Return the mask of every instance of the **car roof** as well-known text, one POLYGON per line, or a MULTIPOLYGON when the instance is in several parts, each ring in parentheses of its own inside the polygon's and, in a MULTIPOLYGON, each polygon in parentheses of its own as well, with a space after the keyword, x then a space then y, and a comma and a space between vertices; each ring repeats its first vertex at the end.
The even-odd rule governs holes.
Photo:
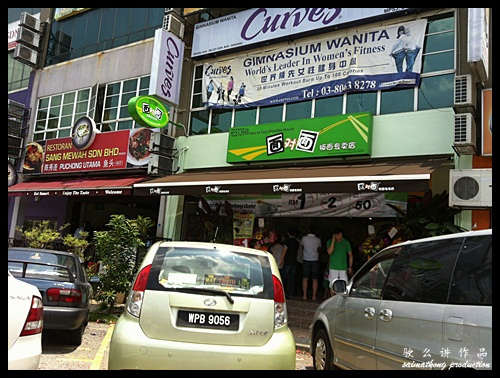
POLYGON ((482 230, 468 231, 463 232, 448 234, 435 236, 409 240, 393 245, 388 246, 383 249, 396 248, 406 245, 425 242, 444 240, 449 239, 453 239, 459 237, 472 237, 477 236, 492 235, 492 229, 486 229, 482 230))
POLYGON ((266 251, 229 244, 207 242, 191 241, 160 241, 155 244, 159 244, 159 247, 184 247, 212 249, 224 249, 233 251, 265 256, 270 254, 266 251))

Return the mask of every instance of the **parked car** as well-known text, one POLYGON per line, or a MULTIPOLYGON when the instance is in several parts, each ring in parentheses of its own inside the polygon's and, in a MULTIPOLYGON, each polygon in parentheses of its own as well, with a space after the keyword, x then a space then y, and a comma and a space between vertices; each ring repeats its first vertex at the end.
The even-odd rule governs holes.
POLYGON ((142 261, 126 301, 126 309, 115 324, 110 343, 108 369, 182 369, 186 370, 241 369, 295 369, 295 342, 287 321, 287 310, 283 286, 277 265, 272 254, 264 251, 231 245, 214 243, 165 241, 153 244, 142 261))
POLYGON ((409 241, 388 247, 369 259, 349 281, 338 280, 333 283, 336 295, 322 303, 315 313, 311 327, 311 340, 310 349, 316 370, 337 368, 352 369, 444 369, 459 368, 492 369, 492 233, 491 229, 452 234, 409 241))
POLYGON ((8 271, 8 370, 37 370, 42 352, 43 309, 43 305, 41 295, 38 289, 34 286, 21 281, 12 276, 8 271))
POLYGON ((43 249, 9 247, 8 252, 8 268, 12 275, 21 280, 37 287, 41 293, 44 307, 44 331, 64 330, 70 344, 77 345, 81 344, 84 331, 88 323, 90 310, 90 300, 93 292, 80 258, 75 254, 63 251, 43 249))

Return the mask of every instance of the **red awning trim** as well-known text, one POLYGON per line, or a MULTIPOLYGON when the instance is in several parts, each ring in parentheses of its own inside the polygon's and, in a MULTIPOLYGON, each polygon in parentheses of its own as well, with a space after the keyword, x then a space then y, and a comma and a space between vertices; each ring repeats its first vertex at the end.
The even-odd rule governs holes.
POLYGON ((132 194, 133 184, 149 179, 148 176, 118 177, 107 176, 105 177, 67 178, 56 178, 49 180, 30 180, 8 187, 8 196, 91 196, 128 195, 132 194))

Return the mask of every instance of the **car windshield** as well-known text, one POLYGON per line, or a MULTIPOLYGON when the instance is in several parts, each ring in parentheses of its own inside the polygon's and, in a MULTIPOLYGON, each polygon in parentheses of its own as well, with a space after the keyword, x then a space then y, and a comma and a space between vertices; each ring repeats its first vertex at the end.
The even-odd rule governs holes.
POLYGON ((223 251, 216 249, 177 248, 160 248, 155 259, 155 264, 160 265, 157 279, 159 284, 165 288, 170 289, 186 288, 211 289, 221 290, 226 292, 255 295, 261 293, 264 289, 264 270, 265 260, 257 256, 228 251, 223 251))

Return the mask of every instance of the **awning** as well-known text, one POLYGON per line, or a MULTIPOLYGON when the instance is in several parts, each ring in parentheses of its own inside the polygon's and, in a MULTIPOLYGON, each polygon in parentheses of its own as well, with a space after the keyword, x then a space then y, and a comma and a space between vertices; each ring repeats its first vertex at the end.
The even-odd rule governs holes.
POLYGON ((76 178, 59 178, 30 180, 8 187, 8 195, 13 196, 92 196, 127 195, 132 194, 133 184, 146 180, 149 176, 136 176, 128 177, 118 176, 114 177, 110 176, 94 176, 96 177, 76 178))
POLYGON ((417 191, 424 192, 429 190, 429 182, 432 172, 450 160, 443 158, 410 160, 401 159, 396 162, 374 162, 358 164, 299 167, 226 170, 211 170, 192 172, 186 172, 134 184, 134 194, 141 195, 193 195, 216 194, 262 194, 285 193, 353 193, 382 192, 412 192, 417 191))

